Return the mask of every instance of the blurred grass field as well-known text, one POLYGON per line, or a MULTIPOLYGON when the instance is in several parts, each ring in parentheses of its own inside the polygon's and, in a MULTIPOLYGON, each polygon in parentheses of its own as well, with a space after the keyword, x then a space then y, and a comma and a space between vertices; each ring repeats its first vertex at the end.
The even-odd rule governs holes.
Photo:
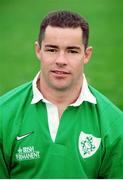
POLYGON ((39 0, 23 0, 19 1, 13 0, 1 0, 0 3, 0 95, 4 94, 11 89, 28 81, 32 80, 35 75, 39 69, 39 63, 35 55, 34 48, 34 43, 37 38, 39 29, 40 23, 43 17, 50 11, 61 9, 70 10, 77 12, 86 17, 90 25, 90 40, 89 44, 93 46, 93 55, 88 65, 86 65, 85 70, 86 75, 89 82, 92 85, 106 96, 115 104, 121 109, 123 110, 123 19, 123 1, 121 0, 64 0, 45 0, 47 1, 39 0))

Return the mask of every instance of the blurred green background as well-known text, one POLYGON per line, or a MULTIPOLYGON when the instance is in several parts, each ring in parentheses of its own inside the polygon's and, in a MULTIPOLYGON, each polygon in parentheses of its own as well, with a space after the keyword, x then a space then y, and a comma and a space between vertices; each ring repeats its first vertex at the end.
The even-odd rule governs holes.
POLYGON ((61 9, 67 10, 71 10, 77 12, 86 17, 90 25, 90 39, 89 44, 93 46, 93 55, 90 62, 85 68, 85 72, 89 83, 95 87, 100 91, 119 107, 119 108, 123 110, 123 1, 121 0, 44 0, 19 0, 21 1, 13 0, 0 0, 0 95, 1 95, 13 88, 26 82, 32 80, 39 69, 39 63, 35 55, 34 48, 34 43, 37 38, 39 29, 40 23, 43 17, 50 11, 61 9))

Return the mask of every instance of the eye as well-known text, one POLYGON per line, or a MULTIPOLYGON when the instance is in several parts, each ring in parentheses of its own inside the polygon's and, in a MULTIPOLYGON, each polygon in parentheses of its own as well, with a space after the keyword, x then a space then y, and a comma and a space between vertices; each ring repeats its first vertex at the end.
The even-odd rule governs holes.
POLYGON ((50 52, 57 52, 57 49, 51 48, 50 49, 46 49, 45 51, 50 52))
POLYGON ((69 53, 75 54, 79 52, 75 50, 74 50, 68 50, 68 54, 69 53))

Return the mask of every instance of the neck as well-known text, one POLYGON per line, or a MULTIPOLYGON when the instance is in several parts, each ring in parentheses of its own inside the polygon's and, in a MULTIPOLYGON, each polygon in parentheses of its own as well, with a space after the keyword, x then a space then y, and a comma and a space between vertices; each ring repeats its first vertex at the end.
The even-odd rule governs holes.
POLYGON ((44 82, 43 84, 42 80, 40 76, 40 81, 38 85, 39 90, 40 90, 44 97, 46 99, 57 106, 62 106, 66 107, 70 104, 74 103, 77 99, 80 93, 82 85, 83 78, 81 78, 81 83, 80 81, 77 85, 70 89, 63 91, 58 90, 50 88, 51 87, 47 87, 47 86, 44 82))
POLYGON ((52 103, 57 106, 59 116, 59 120, 60 120, 62 115, 64 111, 67 107, 70 104, 74 103, 77 99, 80 93, 82 86, 83 78, 81 78, 81 79, 73 88, 63 91, 58 90, 51 88, 45 83, 44 82, 40 76, 40 81, 38 83, 38 87, 41 92, 43 95, 45 99, 46 99, 52 103))

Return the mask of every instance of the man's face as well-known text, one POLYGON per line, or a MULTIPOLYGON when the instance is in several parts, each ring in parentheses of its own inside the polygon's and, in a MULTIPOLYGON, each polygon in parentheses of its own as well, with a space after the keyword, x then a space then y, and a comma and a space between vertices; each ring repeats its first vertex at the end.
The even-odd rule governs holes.
POLYGON ((41 77, 42 87, 44 82, 46 87, 61 91, 68 90, 72 88, 78 84, 82 84, 82 80, 83 66, 88 60, 90 56, 91 52, 92 49, 89 49, 85 50, 84 47, 82 40, 82 32, 81 28, 63 28, 48 26, 46 29, 44 38, 41 45, 41 49, 37 44, 36 47, 36 53, 41 62, 41 77))

